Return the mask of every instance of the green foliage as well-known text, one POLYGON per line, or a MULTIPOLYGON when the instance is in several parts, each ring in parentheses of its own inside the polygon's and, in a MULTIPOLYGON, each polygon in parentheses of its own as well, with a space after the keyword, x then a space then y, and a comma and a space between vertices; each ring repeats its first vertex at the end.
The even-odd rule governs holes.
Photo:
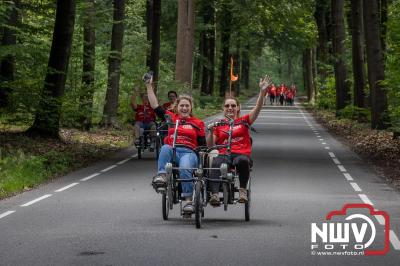
POLYGON ((371 119, 371 113, 370 109, 365 108, 361 108, 353 105, 347 105, 346 107, 338 112, 339 117, 352 120, 356 120, 361 123, 370 123, 371 119))
POLYGON ((389 10, 388 33, 387 49, 386 78, 384 83, 386 86, 388 94, 389 114, 391 120, 393 131, 400 132, 400 64, 400 2, 394 1, 389 10))
POLYGON ((335 80, 334 76, 329 76, 326 80, 326 87, 320 87, 317 91, 316 103, 315 103, 318 108, 323 109, 335 110, 336 108, 336 97, 335 80))
POLYGON ((0 156, 0 199, 15 192, 23 190, 31 187, 41 182, 45 179, 47 175, 47 171, 44 164, 45 160, 44 158, 37 156, 27 155, 20 150, 19 150, 14 153, 0 156))

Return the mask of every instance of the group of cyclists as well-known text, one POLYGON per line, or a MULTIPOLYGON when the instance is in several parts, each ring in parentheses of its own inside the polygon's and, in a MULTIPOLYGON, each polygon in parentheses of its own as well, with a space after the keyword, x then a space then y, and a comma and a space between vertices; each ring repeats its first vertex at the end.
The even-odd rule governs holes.
MULTIPOLYGON (((192 179, 192 169, 198 166, 199 160, 195 150, 201 146, 226 145, 228 138, 226 132, 228 128, 228 121, 234 121, 230 140, 231 144, 228 157, 226 148, 219 149, 218 154, 212 162, 210 177, 213 181, 210 185, 211 196, 209 201, 210 205, 215 207, 220 205, 219 193, 221 176, 218 169, 224 162, 237 169, 240 185, 238 203, 244 203, 248 201, 246 187, 249 179, 252 162, 251 158, 252 142, 249 131, 251 126, 257 118, 263 105, 269 89, 272 85, 270 77, 266 76, 259 81, 260 90, 255 107, 247 114, 241 115, 240 102, 234 97, 226 97, 222 103, 223 118, 210 124, 206 127, 202 120, 193 115, 194 99, 188 94, 179 95, 174 91, 168 91, 169 102, 164 104, 160 105, 155 94, 152 77, 145 81, 147 94, 140 94, 143 104, 136 104, 137 88, 132 97, 132 107, 136 113, 135 134, 137 142, 141 129, 155 129, 155 115, 163 121, 168 119, 172 124, 179 119, 178 127, 169 127, 166 131, 162 147, 159 154, 157 175, 152 179, 152 184, 156 191, 163 190, 167 184, 165 165, 174 161, 179 167, 179 174, 181 179, 192 179), (173 153, 173 143, 178 144, 173 153)), ((193 188, 193 182, 182 182, 181 198, 185 200, 182 210, 187 213, 194 213, 194 208, 192 200, 193 188)))
POLYGON ((296 95, 297 91, 297 89, 294 83, 289 87, 285 86, 287 85, 283 83, 281 85, 277 86, 274 85, 276 84, 271 84, 268 88, 268 96, 270 100, 270 104, 273 105, 275 104, 278 105, 280 104, 281 106, 285 105, 290 106, 294 105, 294 99, 296 95))

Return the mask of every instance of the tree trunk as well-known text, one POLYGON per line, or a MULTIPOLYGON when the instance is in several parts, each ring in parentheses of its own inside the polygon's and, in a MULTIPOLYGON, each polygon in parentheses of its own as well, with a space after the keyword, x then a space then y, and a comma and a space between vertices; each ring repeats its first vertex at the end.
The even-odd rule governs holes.
POLYGON ((240 59, 241 61, 240 54, 240 38, 238 35, 237 40, 236 44, 237 44, 235 55, 234 53, 233 57, 234 61, 233 70, 233 74, 236 76, 238 76, 238 80, 232 83, 232 90, 235 91, 235 97, 239 97, 240 95, 240 80, 241 78, 239 74, 240 72, 240 59))
POLYGON ((160 46, 160 29, 161 7, 161 0, 147 0, 146 5, 146 11, 147 39, 151 44, 150 50, 147 55, 146 61, 147 63, 147 67, 154 72, 153 79, 156 85, 159 77, 159 68, 160 46))
POLYGON ((203 22, 206 29, 202 32, 201 36, 202 40, 202 47, 201 51, 202 57, 202 75, 201 90, 202 94, 207 95, 212 95, 213 91, 214 75, 214 71, 215 43, 215 22, 214 15, 215 17, 214 4, 214 0, 210 1, 203 1, 203 7, 202 11, 203 17, 203 22), (212 82, 210 81, 212 77, 212 82))
POLYGON ((231 30, 232 14, 230 8, 226 2, 222 7, 220 18, 221 40, 221 53, 220 76, 220 87, 219 96, 224 97, 227 90, 228 89, 229 57, 230 40, 231 30))
MULTIPOLYGON (((0 80, 5 86, 0 87, 0 108, 9 107, 9 95, 13 89, 6 83, 14 81, 15 69, 15 56, 12 54, 8 54, 1 60, 0 67, 0 80)), ((14 1, 9 1, 7 9, 8 13, 8 17, 5 23, 6 25, 3 29, 2 33, 3 33, 1 45, 6 46, 16 45, 16 34, 14 28, 18 26, 20 18, 18 8, 19 10, 19 0, 12 0, 14 1)))
POLYGON ((332 0, 332 13, 333 35, 333 41, 334 63, 335 76, 336 96, 336 110, 340 110, 344 108, 348 102, 349 98, 349 93, 348 84, 346 80, 347 71, 345 63, 345 53, 344 42, 345 38, 344 17, 344 0, 332 0))
POLYGON ((289 55, 287 64, 288 68, 288 79, 291 84, 293 81, 293 66, 292 59, 289 55))
POLYGON ((363 0, 364 16, 364 27, 366 43, 368 72, 368 76, 371 98, 371 110, 372 108, 371 127, 374 129, 384 129, 388 127, 387 112, 387 100, 386 93, 381 82, 385 79, 384 70, 384 59, 380 31, 379 6, 378 0, 363 0))
POLYGON ((314 82, 313 65, 313 49, 309 48, 307 48, 304 53, 304 57, 305 75, 305 81, 307 94, 308 100, 309 103, 313 104, 315 100, 315 86, 314 82))
POLYGON ((176 60, 176 64, 175 79, 179 82, 185 84, 191 84, 192 80, 193 57, 195 37, 194 39, 195 14, 195 0, 179 0, 178 5, 178 22, 177 37, 176 60))
POLYGON ((101 124, 106 127, 118 126, 117 113, 118 109, 119 86, 122 52, 123 42, 124 26, 125 0, 114 0, 114 6, 113 25, 112 29, 111 50, 108 60, 109 65, 108 68, 108 83, 105 104, 103 114, 102 122, 101 124))
POLYGON ((65 82, 67 73, 75 19, 75 0, 57 0, 57 4, 56 17, 48 66, 44 87, 38 109, 37 109, 34 123, 28 131, 30 133, 59 138, 59 125, 61 106, 61 99, 64 93, 65 82))
POLYGON ((87 0, 84 12, 83 19, 83 63, 82 84, 80 102, 80 107, 81 115, 80 122, 83 129, 88 130, 92 127, 92 112, 93 104, 94 84, 95 80, 94 76, 95 72, 95 46, 96 42, 95 35, 95 23, 94 19, 96 15, 95 8, 95 4, 94 0, 87 0))
POLYGON ((381 42, 382 50, 385 58, 386 50, 386 40, 387 32, 388 12, 388 2, 392 2, 389 0, 380 0, 380 15, 381 35, 381 42))
POLYGON ((352 61, 353 65, 354 85, 354 105, 363 109, 364 105, 364 100, 365 96, 364 92, 365 84, 365 61, 364 56, 363 19, 362 0, 351 0, 352 24, 352 61))
POLYGON ((321 79, 321 81, 324 85, 327 75, 327 69, 329 53, 328 46, 329 37, 328 34, 328 26, 326 22, 327 20, 328 4, 328 0, 316 0, 316 9, 314 15, 316 22, 318 30, 318 37, 317 56, 318 66, 317 71, 321 79))
POLYGON ((241 81, 243 85, 245 90, 249 89, 249 78, 250 62, 249 53, 250 49, 250 45, 247 43, 245 46, 243 51, 242 52, 242 62, 241 75, 241 79, 239 79, 240 83, 241 81))

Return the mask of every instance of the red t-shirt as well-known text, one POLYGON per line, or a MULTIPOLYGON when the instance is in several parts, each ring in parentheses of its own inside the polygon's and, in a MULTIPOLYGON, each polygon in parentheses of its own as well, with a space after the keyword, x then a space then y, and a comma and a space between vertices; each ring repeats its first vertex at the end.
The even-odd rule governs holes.
MULTIPOLYGON (((232 135, 231 149, 231 153, 242 154, 250 156, 251 152, 251 142, 249 130, 250 123, 249 118, 249 114, 247 114, 234 120, 234 125, 232 135)), ((228 134, 223 131, 229 131, 229 125, 222 125, 214 128, 213 134, 216 136, 216 145, 223 145, 227 144, 228 138, 228 134)), ((219 150, 219 154, 226 154, 227 152, 226 147, 219 150)))
POLYGON ((146 104, 144 105, 137 105, 137 108, 133 110, 135 110, 136 111, 135 118, 136 121, 147 123, 150 122, 154 122, 156 119, 156 115, 153 109, 154 108, 151 108, 150 104, 146 104))
POLYGON ((286 94, 286 97, 290 99, 293 99, 294 98, 294 94, 292 90, 288 90, 286 94))
MULTIPOLYGON (((176 144, 183 145, 188 147, 194 150, 198 145, 197 137, 205 137, 205 126, 203 121, 195 117, 181 118, 178 114, 165 110, 166 114, 171 116, 171 122, 174 123, 179 119, 180 123, 178 127, 178 132, 176 142, 176 144)), ((163 143, 173 146, 173 140, 175 129, 174 125, 168 129, 168 134, 165 138, 163 143)))
POLYGON ((276 87, 274 86, 272 86, 270 90, 270 94, 273 96, 276 96, 276 87))

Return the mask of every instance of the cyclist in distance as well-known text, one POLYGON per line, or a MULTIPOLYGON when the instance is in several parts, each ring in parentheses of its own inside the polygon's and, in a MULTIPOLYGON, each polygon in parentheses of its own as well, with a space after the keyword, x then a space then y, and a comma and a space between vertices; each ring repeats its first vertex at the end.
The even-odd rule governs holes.
MULTIPOLYGON (((252 164, 251 156, 252 145, 249 131, 250 125, 254 123, 258 116, 263 105, 264 99, 267 93, 267 89, 271 83, 270 77, 266 76, 259 83, 260 91, 255 107, 246 115, 240 117, 240 103, 236 98, 232 97, 225 98, 223 106, 223 113, 226 118, 211 124, 208 127, 207 143, 209 147, 216 145, 226 145, 228 140, 229 120, 234 120, 234 124, 232 134, 231 147, 231 152, 230 157, 227 153, 227 148, 218 149, 219 155, 212 161, 212 168, 219 168, 223 162, 229 165, 236 167, 239 177, 240 186, 239 191, 239 203, 245 203, 248 201, 246 189, 250 174, 250 168, 252 164)), ((209 202, 213 206, 219 206, 220 202, 219 195, 220 182, 210 182, 210 190, 212 194, 209 202)), ((221 178, 219 170, 211 170, 209 178, 217 181, 221 178)))
POLYGON ((136 112, 135 117, 134 133, 135 135, 135 145, 140 145, 140 130, 152 130, 150 135, 155 136, 154 130, 156 129, 155 119, 156 121, 156 116, 153 109, 150 105, 147 95, 144 93, 139 93, 139 87, 135 87, 132 94, 131 99, 131 103, 132 109, 136 112), (142 104, 137 104, 137 97, 138 93, 141 96, 142 104))
POLYGON ((166 110, 172 110, 174 104, 178 96, 176 91, 170 90, 167 95, 169 100, 170 101, 165 103, 161 106, 166 110))
MULTIPOLYGON (((192 115, 193 105, 193 99, 188 95, 180 95, 176 100, 172 111, 165 110, 158 102, 154 92, 152 78, 146 82, 147 91, 150 104, 160 118, 164 120, 170 120, 174 125, 178 119, 179 123, 177 130, 176 145, 176 154, 175 163, 181 168, 193 168, 198 167, 198 158, 194 150, 199 146, 203 146, 206 144, 205 135, 205 126, 203 121, 192 115), (165 119, 167 115, 171 119, 165 119)), ((158 162, 158 173, 153 180, 153 185, 156 190, 165 189, 166 183, 166 174, 165 165, 168 163, 173 163, 173 144, 175 127, 169 127, 167 135, 164 140, 164 144, 160 151, 158 162)), ((193 182, 182 182, 182 196, 186 201, 183 208, 183 212, 190 213, 195 212, 192 202, 193 182)), ((181 179, 188 179, 192 178, 192 170, 182 169, 178 171, 181 179)))

